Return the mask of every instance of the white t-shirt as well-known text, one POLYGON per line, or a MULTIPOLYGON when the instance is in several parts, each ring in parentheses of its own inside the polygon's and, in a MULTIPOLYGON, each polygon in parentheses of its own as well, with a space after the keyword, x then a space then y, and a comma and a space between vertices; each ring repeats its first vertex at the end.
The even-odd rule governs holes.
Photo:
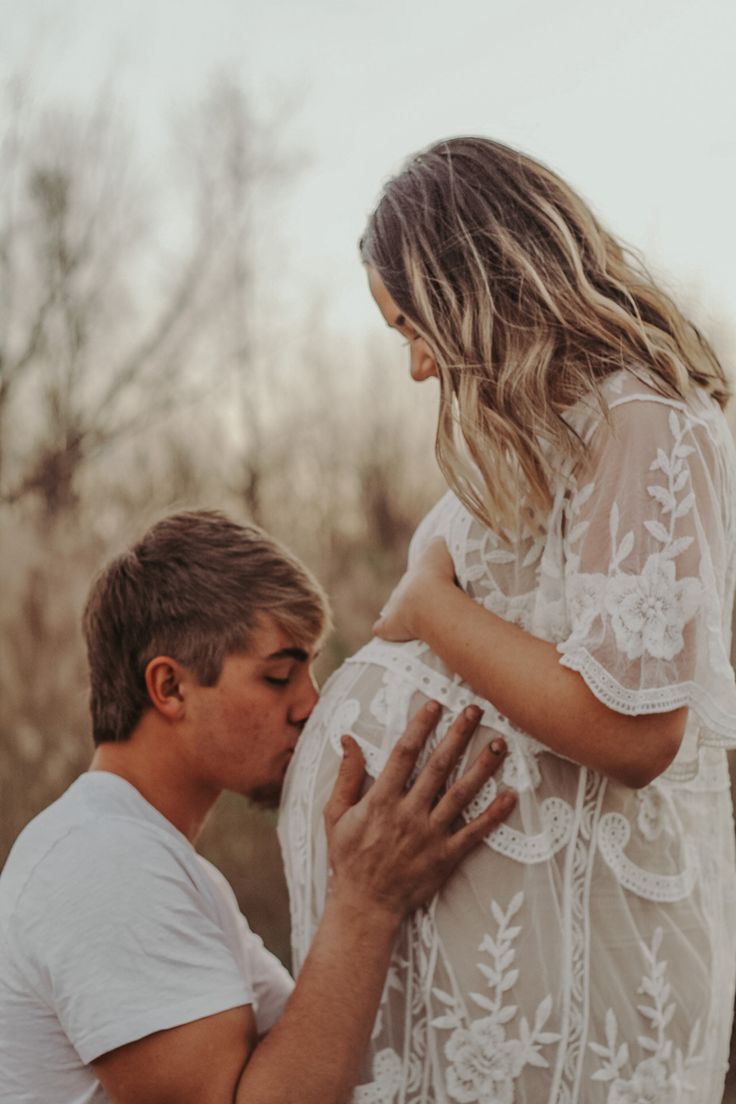
POLYGON ((32 821, 19 837, 0 876, 0 1103, 9 1104, 101 1104, 108 1100, 88 1063, 106 1052, 152 1033, 249 1003, 254 1008, 259 1034, 268 1030, 280 1015, 293 986, 292 977, 249 928, 224 877, 195 851, 187 839, 125 780, 108 772, 91 772, 80 777, 61 798, 32 821))

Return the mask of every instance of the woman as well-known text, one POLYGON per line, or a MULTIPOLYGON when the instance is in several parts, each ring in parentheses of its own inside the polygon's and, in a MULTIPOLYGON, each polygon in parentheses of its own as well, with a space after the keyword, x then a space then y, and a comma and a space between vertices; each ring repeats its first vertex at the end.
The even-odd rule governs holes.
POLYGON ((718 1104, 722 1094, 734 991, 733 921, 736 914, 733 832, 725 748, 736 746, 736 689, 728 658, 736 562, 736 457, 722 412, 729 390, 710 347, 562 180, 529 158, 488 139, 464 138, 440 143, 416 157, 387 185, 360 244, 372 293, 385 320, 409 341, 412 378, 439 377, 438 459, 451 488, 419 527, 411 545, 408 570, 374 628, 378 636, 334 674, 302 737, 288 779, 280 829, 290 887, 296 966, 302 962, 324 902, 328 879, 321 811, 338 766, 340 734, 353 733, 374 777, 410 712, 428 696, 443 702, 447 721, 472 700, 484 709, 478 742, 499 731, 510 745, 503 781, 519 792, 517 809, 434 901, 405 928, 386 987, 359 1102, 523 1104, 718 1104))

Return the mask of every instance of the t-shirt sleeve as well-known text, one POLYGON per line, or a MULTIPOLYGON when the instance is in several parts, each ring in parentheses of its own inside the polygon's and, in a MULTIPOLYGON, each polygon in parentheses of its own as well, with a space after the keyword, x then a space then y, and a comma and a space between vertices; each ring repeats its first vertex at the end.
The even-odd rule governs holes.
POLYGON ((625 714, 663 712, 687 705, 696 716, 700 741, 719 746, 736 746, 736 692, 728 652, 734 567, 728 525, 733 479, 730 456, 723 451, 712 426, 682 407, 657 399, 625 401, 612 409, 609 421, 602 420, 592 437, 588 457, 578 476, 565 516, 565 588, 570 634, 558 645, 562 664, 579 672, 595 695, 612 709, 625 714))
POLYGON ((252 931, 241 911, 232 888, 221 872, 209 861, 199 855, 199 860, 211 882, 233 927, 238 956, 245 974, 251 982, 254 996, 253 1003, 258 1033, 262 1035, 269 1031, 280 1017, 295 985, 291 975, 278 958, 265 947, 262 938, 252 931))
POLYGON ((59 841, 32 876, 20 900, 12 930, 18 962, 38 994, 52 1009, 85 1064, 113 1049, 155 1032, 254 1002, 254 986, 242 972, 222 928, 214 902, 161 833, 130 823, 122 835, 118 826, 105 822, 98 826, 75 830, 59 841))
POLYGON ((259 1035, 263 1035, 271 1029, 280 1017, 294 988, 293 978, 277 957, 265 947, 261 938, 252 932, 248 926, 245 917, 240 917, 242 937, 246 945, 249 965, 255 997, 256 1018, 259 1035))

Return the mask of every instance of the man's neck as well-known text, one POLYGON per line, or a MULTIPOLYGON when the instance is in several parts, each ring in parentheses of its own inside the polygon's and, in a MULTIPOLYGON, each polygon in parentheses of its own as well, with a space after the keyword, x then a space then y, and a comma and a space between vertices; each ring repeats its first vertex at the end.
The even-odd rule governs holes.
POLYGON ((137 789, 142 796, 193 843, 219 794, 188 775, 180 760, 168 750, 168 742, 160 734, 148 732, 145 727, 139 726, 127 741, 98 744, 88 770, 93 771, 106 771, 120 776, 137 789))

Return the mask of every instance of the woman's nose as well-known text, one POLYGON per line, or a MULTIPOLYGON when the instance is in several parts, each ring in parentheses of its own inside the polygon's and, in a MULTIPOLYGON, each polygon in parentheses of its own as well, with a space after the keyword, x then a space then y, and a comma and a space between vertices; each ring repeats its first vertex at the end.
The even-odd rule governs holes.
POLYGON ((412 347, 411 370, 412 378, 417 381, 422 381, 438 375, 436 362, 430 350, 423 341, 416 341, 412 347))

